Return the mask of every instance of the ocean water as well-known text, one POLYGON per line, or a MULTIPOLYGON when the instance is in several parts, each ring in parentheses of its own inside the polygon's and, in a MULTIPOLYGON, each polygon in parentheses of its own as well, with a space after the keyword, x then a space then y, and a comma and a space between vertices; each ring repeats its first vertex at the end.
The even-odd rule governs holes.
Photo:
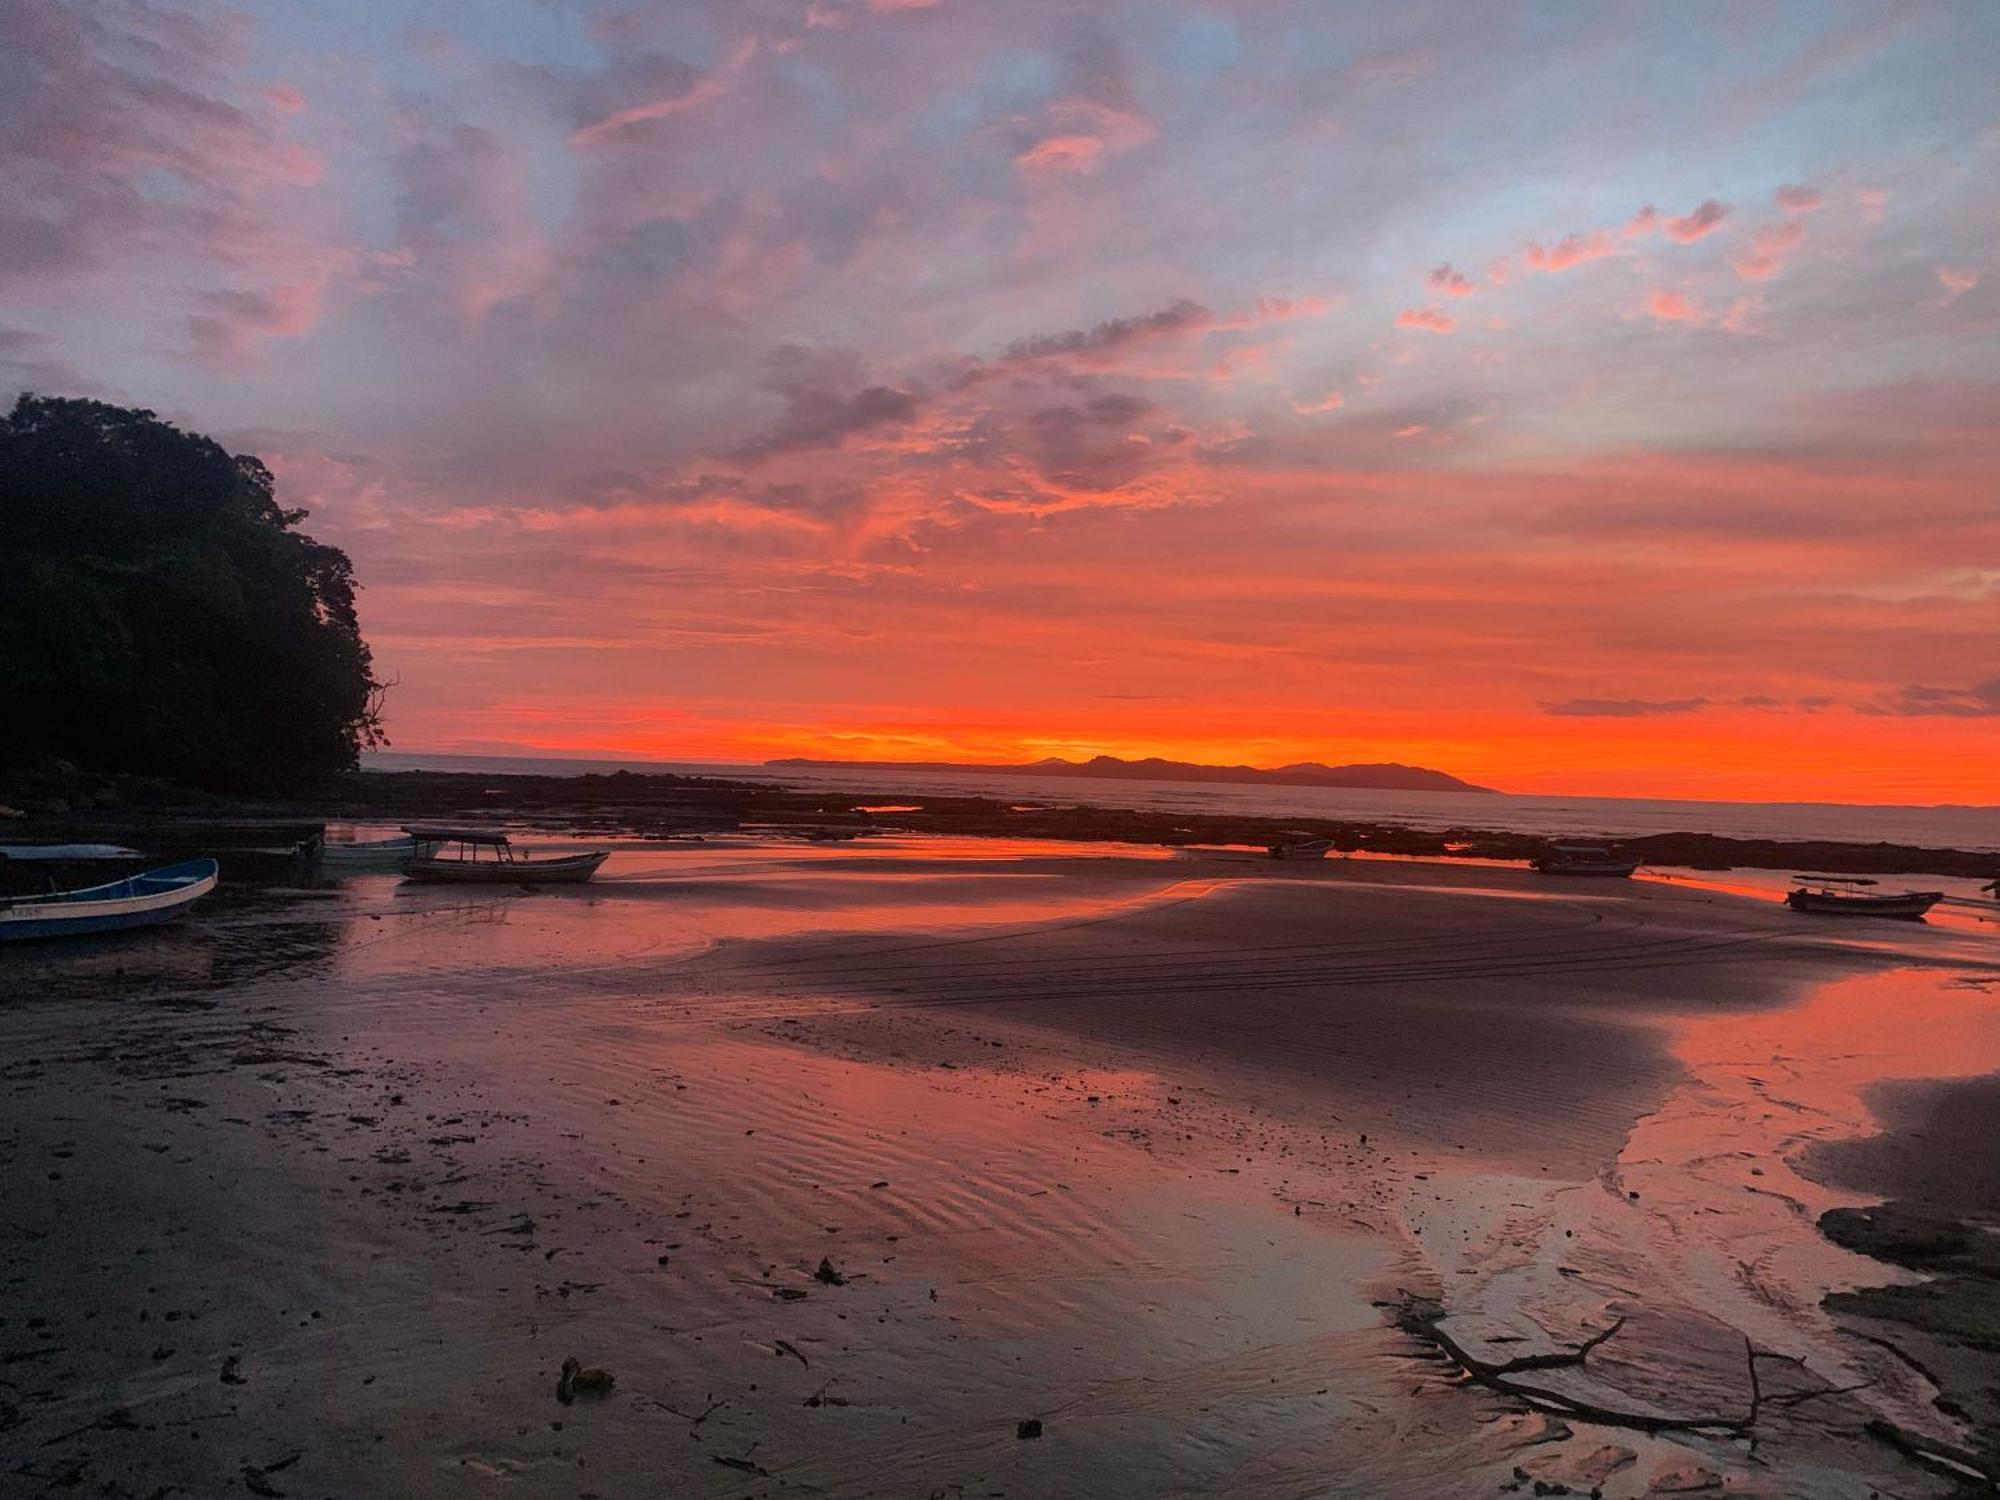
POLYGON ((1078 805, 1166 812, 1355 820, 1439 831, 1463 827, 1549 837, 1629 838, 1672 832, 1698 832, 1733 838, 1888 843, 2000 852, 2000 806, 1937 806, 1724 802, 1217 784, 973 773, 779 768, 740 764, 386 753, 363 756, 365 768, 385 771, 424 770, 565 776, 626 771, 710 776, 822 791, 844 797, 979 796, 1026 804, 1078 805))

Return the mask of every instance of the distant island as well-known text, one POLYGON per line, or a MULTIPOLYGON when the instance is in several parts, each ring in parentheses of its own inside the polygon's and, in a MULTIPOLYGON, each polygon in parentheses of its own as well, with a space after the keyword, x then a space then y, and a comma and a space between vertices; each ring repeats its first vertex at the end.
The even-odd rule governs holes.
POLYGON ((1051 758, 1024 764, 975 764, 944 762, 883 762, 788 758, 765 761, 767 768, 853 770, 905 773, 915 771, 1219 783, 1333 787, 1409 791, 1446 791, 1497 794, 1496 789, 1475 785, 1441 771, 1395 763, 1366 763, 1331 766, 1314 762, 1296 763, 1266 770, 1245 765, 1221 766, 1181 762, 1151 757, 1132 761, 1101 754, 1082 762, 1051 758))

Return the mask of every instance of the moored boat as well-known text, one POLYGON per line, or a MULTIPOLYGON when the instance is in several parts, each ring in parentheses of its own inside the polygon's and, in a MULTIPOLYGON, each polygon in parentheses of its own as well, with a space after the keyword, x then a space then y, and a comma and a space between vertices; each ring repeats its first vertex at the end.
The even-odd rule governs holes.
POLYGON ((1278 860, 1319 860, 1325 858, 1334 848, 1334 839, 1323 837, 1301 837, 1288 841, 1282 841, 1271 844, 1267 851, 1270 858, 1278 860))
POLYGON ((151 925, 173 919, 216 886, 220 867, 214 859, 206 858, 163 867, 98 886, 29 897, 15 897, 0 903, 0 941, 5 941, 102 933, 151 925))
POLYGON ((424 827, 407 827, 415 848, 404 870, 408 879, 418 882, 500 884, 580 883, 589 881, 611 853, 607 849, 571 855, 541 857, 516 854, 506 834, 488 830, 424 827), (490 850, 492 858, 483 857, 490 850))
POLYGON ((386 870, 400 870, 416 852, 416 839, 407 835, 386 839, 344 842, 315 838, 298 845, 300 855, 323 872, 386 870))
POLYGON ((1638 859, 1624 855, 1603 844, 1564 843, 1551 845, 1550 852, 1533 861, 1533 867, 1539 872, 1548 874, 1621 878, 1634 875, 1642 862, 1638 859))
POLYGON ((1871 916, 1920 921, 1945 895, 1941 891, 1874 892, 1864 888, 1876 885, 1873 880, 1853 877, 1803 875, 1794 877, 1797 884, 1785 895, 1786 904, 1794 911, 1822 914, 1871 916))

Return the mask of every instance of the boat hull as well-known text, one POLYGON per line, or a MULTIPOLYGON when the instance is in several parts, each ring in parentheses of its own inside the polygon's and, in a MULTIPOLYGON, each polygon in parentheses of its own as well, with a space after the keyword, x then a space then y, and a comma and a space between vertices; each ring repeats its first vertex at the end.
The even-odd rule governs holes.
POLYGON ((589 881, 609 855, 608 850, 570 856, 486 861, 451 859, 411 858, 406 869, 406 878, 415 882, 447 884, 524 884, 583 883, 589 881))
POLYGON ((415 839, 402 839, 349 843, 317 843, 303 851, 316 867, 325 872, 401 870, 416 854, 415 839))
POLYGON ((220 871, 212 858, 154 870, 116 882, 31 900, 16 899, 0 910, 0 941, 17 941, 99 934, 151 926, 174 919, 215 888, 220 871))
POLYGON ((1867 916, 1920 921, 1945 895, 1941 892, 1914 892, 1879 895, 1840 895, 1817 891, 1794 889, 1786 894, 1786 904, 1795 911, 1817 914, 1848 916, 1867 916))
POLYGON ((1583 861, 1552 859, 1542 859, 1535 862, 1534 867, 1540 873, 1554 875, 1613 878, 1628 878, 1635 874, 1642 863, 1637 860, 1583 861))
POLYGON ((1286 844, 1275 844, 1268 847, 1267 852, 1269 857, 1275 860, 1294 861, 1323 860, 1333 851, 1334 844, 1332 839, 1319 839, 1286 844))

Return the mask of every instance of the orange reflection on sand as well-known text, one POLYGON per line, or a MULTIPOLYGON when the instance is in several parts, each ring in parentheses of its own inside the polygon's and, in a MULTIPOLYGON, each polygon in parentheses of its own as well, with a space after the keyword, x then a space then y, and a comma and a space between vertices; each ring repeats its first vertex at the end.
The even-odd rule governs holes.
POLYGON ((1993 979, 1935 970, 1901 968, 1823 984, 1803 1004, 1782 1010, 1698 1018, 1682 1024, 1675 1044, 1675 1054, 1705 1078, 1728 1072, 1760 1080, 1772 1102, 1867 1131, 1872 1120, 1861 1095, 1871 1085, 1892 1080, 1964 1078, 2000 1070, 2000 994, 1993 979))
POLYGON ((892 932, 902 934, 1041 923, 1109 914, 1153 900, 1183 884, 1168 850, 1011 840, 874 838, 827 845, 732 841, 633 848, 619 846, 592 885, 568 888, 496 887, 475 891, 408 885, 393 875, 354 877, 343 883, 344 902, 326 916, 350 923, 337 961, 349 977, 400 975, 417 982, 509 970, 546 970, 570 977, 580 970, 679 963, 722 942, 779 938, 807 933, 892 932), (1073 861, 1079 852, 1121 856, 1126 881, 1085 895, 1058 861, 1073 861))

